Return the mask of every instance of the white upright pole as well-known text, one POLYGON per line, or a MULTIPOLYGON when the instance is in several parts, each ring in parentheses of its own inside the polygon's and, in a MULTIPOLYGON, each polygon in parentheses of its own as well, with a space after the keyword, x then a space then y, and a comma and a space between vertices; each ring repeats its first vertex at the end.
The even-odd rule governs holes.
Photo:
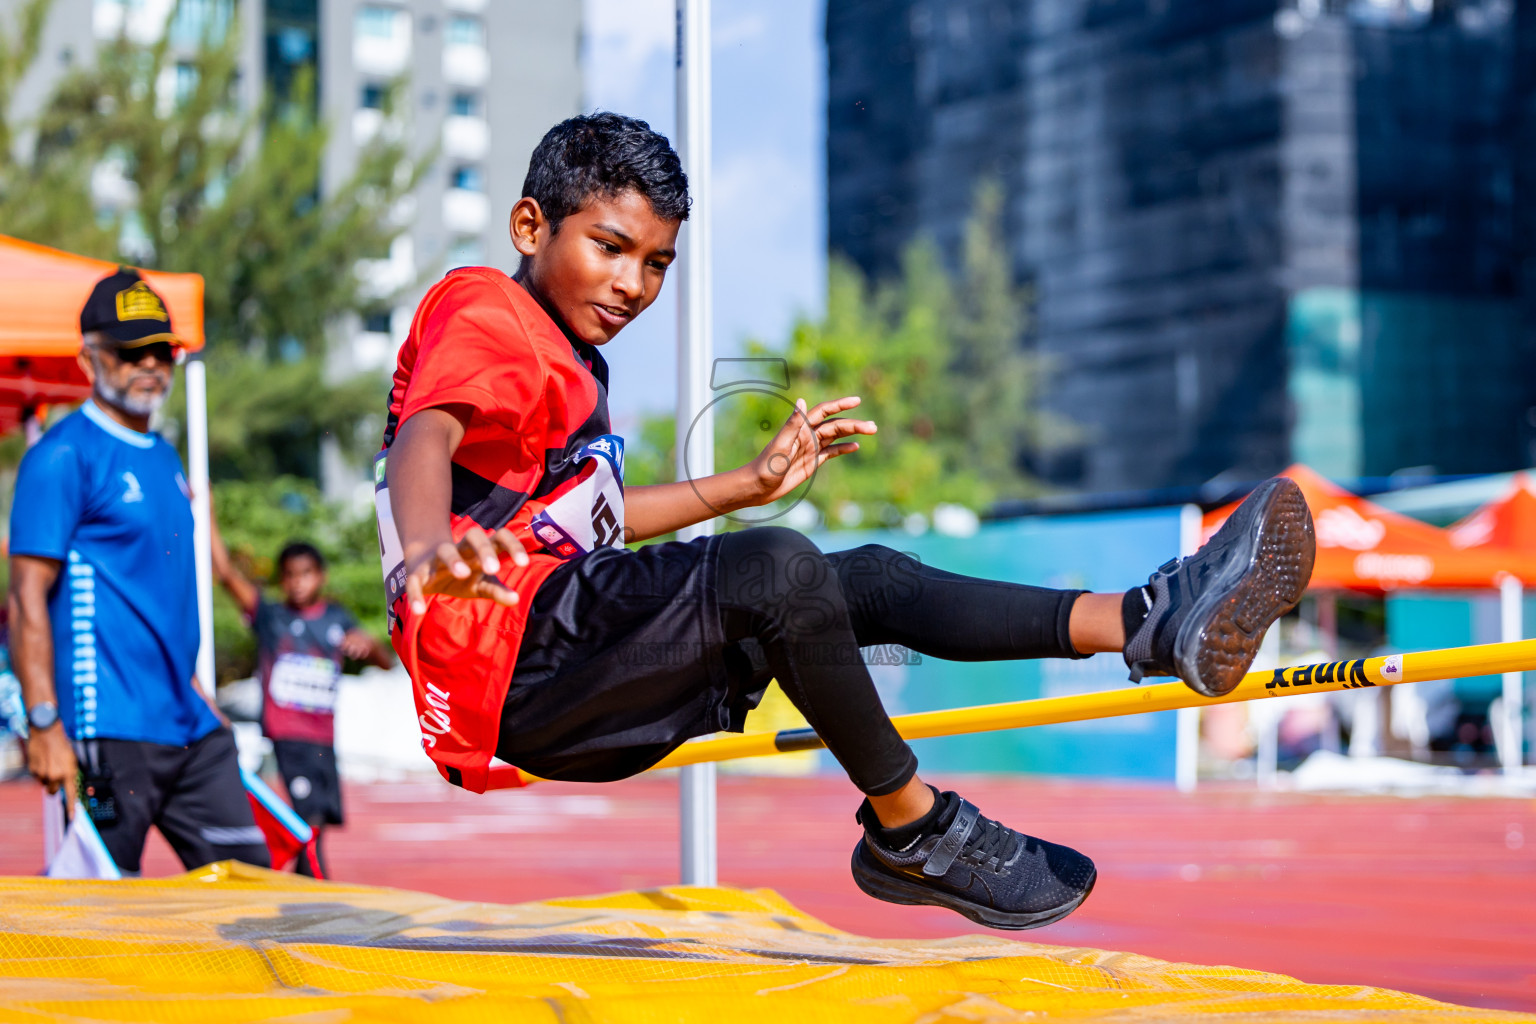
MULTIPOLYGON (((1200 732, 1200 708, 1180 708, 1176 713, 1176 740, 1175 779, 1178 792, 1191 793, 1197 788, 1200 732)), ((1204 517, 1199 506, 1188 504, 1181 508, 1180 525, 1180 556, 1187 556, 1194 553, 1199 547, 1204 517)))
MULTIPOLYGON (((1502 674, 1502 721, 1494 725, 1500 731, 1499 749, 1503 770, 1507 775, 1522 771, 1523 751, 1523 735, 1524 675, 1521 671, 1502 674)), ((1523 614, 1524 592, 1523 582, 1511 575, 1506 575, 1500 580, 1501 641, 1508 642, 1523 639, 1523 614)))
POLYGON ((195 566, 200 632, 200 644, 196 668, 199 683, 211 698, 215 693, 213 613, 212 609, 211 498, 209 476, 206 366, 200 354, 191 354, 185 364, 188 446, 188 478, 193 497, 195 566))
MULTIPOLYGON (((681 275, 679 281, 678 378, 676 413, 677 480, 714 472, 713 419, 708 411, 712 342, 711 264, 710 0, 676 0, 676 92, 678 149, 689 183, 693 204, 680 238, 681 275)), ((680 781, 681 881, 687 885, 714 886, 717 879, 716 813, 716 775, 714 763, 682 767, 680 781)), ((679 539, 688 540, 712 534, 713 523, 705 522, 678 532, 679 539)))

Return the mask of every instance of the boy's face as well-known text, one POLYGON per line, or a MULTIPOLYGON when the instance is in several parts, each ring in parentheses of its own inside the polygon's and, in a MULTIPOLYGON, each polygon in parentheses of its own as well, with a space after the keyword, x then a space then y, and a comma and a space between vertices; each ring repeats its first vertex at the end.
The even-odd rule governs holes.
POLYGON ((312 605, 318 600, 326 581, 326 574, 313 558, 306 555, 298 555, 288 559, 281 567, 280 586, 288 602, 295 607, 304 608, 312 605))
POLYGON ((511 219, 512 241, 527 260, 526 279, 580 340, 602 346, 655 301, 660 292, 667 268, 675 258, 679 221, 659 218, 646 198, 631 189, 612 197, 593 196, 582 209, 566 217, 555 233, 535 201, 525 197, 514 207, 511 219))

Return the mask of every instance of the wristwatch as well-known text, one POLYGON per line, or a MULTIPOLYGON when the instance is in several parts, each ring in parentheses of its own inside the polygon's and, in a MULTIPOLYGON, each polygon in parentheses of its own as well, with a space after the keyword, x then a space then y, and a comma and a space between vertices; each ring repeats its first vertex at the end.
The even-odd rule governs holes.
POLYGON ((32 730, 46 730, 55 724, 59 719, 59 713, 56 703, 49 701, 36 703, 28 710, 27 719, 29 726, 32 730))

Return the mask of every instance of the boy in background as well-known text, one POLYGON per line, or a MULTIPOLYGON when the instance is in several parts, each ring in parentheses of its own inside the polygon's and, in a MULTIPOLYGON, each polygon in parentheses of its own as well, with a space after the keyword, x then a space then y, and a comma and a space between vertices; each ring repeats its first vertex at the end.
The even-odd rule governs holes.
POLYGON ((294 809, 314 830, 314 864, 301 855, 295 867, 299 874, 327 877, 322 842, 323 827, 345 823, 334 746, 334 714, 344 658, 388 668, 393 663, 387 650, 361 627, 345 608, 323 597, 327 579, 324 556, 307 542, 290 542, 279 553, 276 566, 283 601, 274 603, 233 565, 216 525, 211 533, 215 575, 240 608, 255 634, 258 648, 258 674, 262 688, 262 730, 273 743, 276 760, 294 809))

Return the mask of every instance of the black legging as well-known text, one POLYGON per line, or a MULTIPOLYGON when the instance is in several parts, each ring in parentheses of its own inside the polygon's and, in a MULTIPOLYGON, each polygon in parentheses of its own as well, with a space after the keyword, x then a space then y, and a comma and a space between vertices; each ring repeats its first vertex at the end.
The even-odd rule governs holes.
POLYGON ((1071 608, 1081 591, 1059 591, 962 576, 925 566, 912 557, 878 544, 824 554, 802 533, 768 526, 724 535, 719 551, 718 592, 726 640, 735 644, 752 637, 762 646, 774 677, 863 793, 879 796, 897 791, 915 775, 916 758, 887 717, 858 648, 897 643, 924 655, 958 661, 1081 657, 1071 644, 1068 625, 1071 608))

